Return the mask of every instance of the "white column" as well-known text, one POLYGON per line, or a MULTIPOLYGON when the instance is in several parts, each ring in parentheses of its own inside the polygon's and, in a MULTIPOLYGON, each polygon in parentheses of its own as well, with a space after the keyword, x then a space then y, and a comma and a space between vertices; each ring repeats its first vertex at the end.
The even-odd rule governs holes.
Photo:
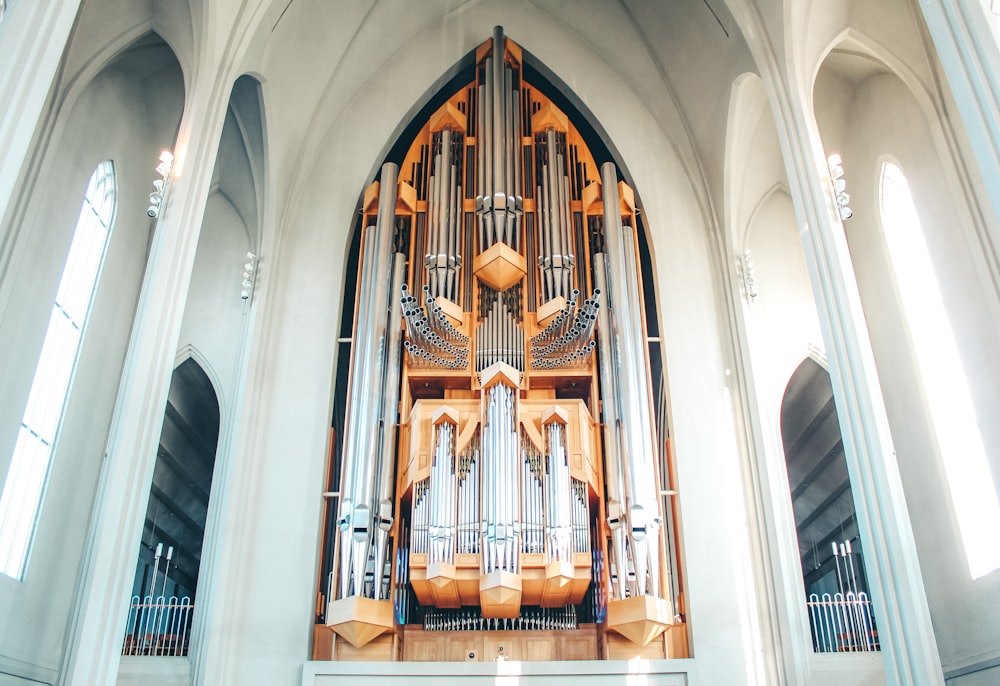
MULTIPOLYGON (((995 214, 1000 216, 1000 48, 979 0, 920 0, 919 4, 938 55, 943 72, 956 104, 995 214)), ((994 266, 1000 259, 1000 238, 995 222, 987 222, 988 239, 992 252, 987 258, 994 266)))
MULTIPOLYGON (((762 77, 774 115, 825 344, 856 511, 858 529, 867 546, 866 565, 882 651, 887 684, 944 685, 943 675, 906 504, 859 294, 845 237, 826 176, 826 158, 812 110, 811 93, 798 93, 796 76, 787 72, 759 11, 751 0, 727 0, 727 5, 742 29, 762 77)), ((782 657, 785 681, 796 669, 788 655, 782 657)))
POLYGON ((786 92, 776 91, 773 79, 768 85, 777 112, 778 126, 812 286, 828 355, 831 377, 855 504, 859 532, 866 546, 866 569, 868 573, 888 684, 943 684, 943 676, 898 467, 845 234, 834 209, 832 193, 826 176, 826 157, 805 97, 797 104, 786 92))
POLYGON ((65 686, 112 686, 116 682, 129 599, 166 402, 195 256, 230 90, 219 85, 227 82, 212 67, 201 70, 205 79, 195 79, 188 94, 175 152, 174 177, 166 205, 156 228, 118 394, 95 503, 67 646, 67 654, 59 683, 65 686))
POLYGON ((0 281, 5 271, 11 248, 10 224, 7 216, 13 195, 18 192, 20 173, 38 124, 41 120, 49 91, 56 76, 81 0, 55 0, 48 2, 33 0, 15 0, 9 7, 0 26, 0 79, 0 102, 4 105, 0 114, 0 197, 0 281))

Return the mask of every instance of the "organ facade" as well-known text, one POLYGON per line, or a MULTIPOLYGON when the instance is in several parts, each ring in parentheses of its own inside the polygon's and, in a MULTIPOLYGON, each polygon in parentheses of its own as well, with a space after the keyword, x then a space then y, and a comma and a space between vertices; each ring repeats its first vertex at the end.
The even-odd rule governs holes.
POLYGON ((525 78, 523 51, 498 28, 475 52, 472 81, 452 87, 420 125, 401 162, 388 161, 364 193, 357 231, 358 279, 351 351, 339 364, 349 366, 346 401, 334 423, 331 478, 320 587, 321 625, 316 656, 370 660, 605 659, 641 650, 648 657, 684 657, 688 655, 663 381, 657 343, 650 347, 645 306, 641 218, 634 193, 614 163, 591 151, 596 140, 581 133, 570 114, 525 78))

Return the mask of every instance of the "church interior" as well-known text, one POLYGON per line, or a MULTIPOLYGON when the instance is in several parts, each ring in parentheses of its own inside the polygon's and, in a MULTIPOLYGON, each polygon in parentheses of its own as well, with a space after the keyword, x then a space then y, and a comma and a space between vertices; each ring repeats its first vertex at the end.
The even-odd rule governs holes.
POLYGON ((607 684, 687 686, 986 685, 1000 683, 1000 453, 1000 356, 1000 18, 997 0, 139 0, 0 1, 0 317, 0 686, 447 684, 607 684))

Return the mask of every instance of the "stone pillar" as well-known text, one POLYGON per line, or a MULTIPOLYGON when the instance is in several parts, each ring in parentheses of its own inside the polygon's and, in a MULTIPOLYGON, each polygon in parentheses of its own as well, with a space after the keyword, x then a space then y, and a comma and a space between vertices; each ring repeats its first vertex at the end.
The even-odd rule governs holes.
POLYGON ((155 231, 111 425, 88 538, 60 683, 66 686, 113 686, 116 682, 139 541, 141 536, 167 397, 197 246, 228 101, 230 88, 219 88, 221 66, 210 66, 198 71, 206 77, 191 84, 177 141, 171 187, 155 231))
POLYGON ((772 79, 768 86, 777 118, 790 186, 830 366, 830 372, 856 510, 858 529, 866 545, 866 565, 884 661, 887 684, 943 684, 942 670, 919 565, 913 535, 870 342, 846 238, 833 199, 831 183, 826 176, 826 153, 822 148, 808 93, 797 99, 772 79))
MULTIPOLYGON (((20 191, 18 182, 37 127, 44 119, 43 113, 80 5, 80 0, 55 0, 51 2, 35 2, 20 0, 10 7, 0 25, 0 64, 8 66, 0 71, 0 103, 5 103, 0 118, 0 195, 0 286, 11 253, 13 242, 8 234, 12 223, 7 215, 12 208, 11 200, 20 191)), ((0 287, 0 295, 6 291, 0 287)))
MULTIPOLYGON (((919 4, 937 53, 946 82, 952 93, 973 153, 980 169, 983 182, 990 200, 994 214, 1000 216, 1000 65, 1000 48, 990 26, 984 19, 984 8, 980 7, 981 0, 920 0, 919 4)), ((1000 237, 996 222, 987 222, 988 243, 991 251, 987 258, 993 270, 998 270, 1000 237)))

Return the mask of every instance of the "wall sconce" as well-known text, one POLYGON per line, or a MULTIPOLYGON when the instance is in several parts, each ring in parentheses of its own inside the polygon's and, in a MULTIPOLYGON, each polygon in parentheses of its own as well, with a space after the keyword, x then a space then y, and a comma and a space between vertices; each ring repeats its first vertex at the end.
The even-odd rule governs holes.
POLYGON ((748 248, 743 255, 738 258, 739 267, 743 277, 745 293, 750 299, 752 303, 758 295, 756 287, 755 269, 750 250, 748 248))
POLYGON ((248 300, 251 298, 255 282, 258 258, 254 252, 247 252, 246 256, 247 261, 244 265, 243 273, 241 296, 242 300, 248 300))
POLYGON ((844 172, 841 155, 837 153, 833 153, 828 158, 827 162, 836 203, 841 220, 845 221, 849 219, 853 216, 853 212, 849 206, 850 197, 846 190, 846 180, 844 177, 844 172))
POLYGON ((159 162, 154 170, 161 176, 153 182, 154 191, 149 196, 150 205, 147 209, 147 216, 152 219, 156 219, 159 215, 169 186, 169 178, 173 163, 173 155, 170 151, 163 150, 159 157, 159 162))

